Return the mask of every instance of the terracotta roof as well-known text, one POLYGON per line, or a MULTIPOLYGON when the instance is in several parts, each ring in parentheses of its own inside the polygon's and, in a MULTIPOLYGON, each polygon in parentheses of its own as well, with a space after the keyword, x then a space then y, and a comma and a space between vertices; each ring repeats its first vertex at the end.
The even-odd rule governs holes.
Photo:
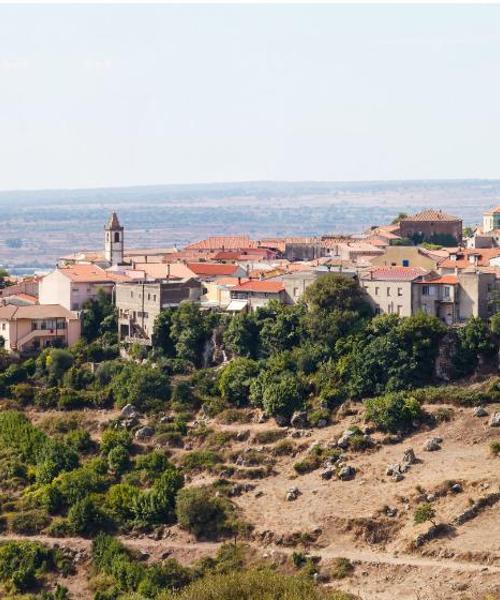
POLYGON ((123 229, 120 225, 116 212, 112 212, 105 227, 105 229, 117 230, 121 230, 123 229))
POLYGON ((226 286, 233 286, 240 285, 250 280, 248 278, 226 277, 221 277, 215 282, 217 285, 226 286))
POLYGON ((488 210, 483 214, 486 216, 491 216, 491 215, 500 213, 500 205, 488 210))
POLYGON ((236 272, 240 268, 239 265, 233 264, 204 263, 200 262, 201 263, 188 263, 187 266, 196 276, 233 276, 236 272))
POLYGON ((278 293, 284 290, 284 285, 282 281, 278 280, 251 280, 246 282, 232 288, 232 291, 247 291, 251 292, 274 293, 278 293))
POLYGON ((212 236, 208 238, 188 245, 185 249, 188 250, 227 250, 247 248, 251 248, 256 246, 256 243, 249 238, 249 236, 212 236))
POLYGON ((2 298, 11 303, 19 300, 24 303, 31 304, 35 304, 38 302, 38 298, 34 296, 27 294, 23 292, 19 292, 8 296, 3 296, 2 298))
POLYGON ((164 279, 168 277, 175 278, 191 278, 196 277, 195 273, 183 263, 134 263, 135 269, 127 272, 132 278, 139 276, 133 272, 142 271, 146 277, 156 279, 164 279))
POLYGON ((423 284, 442 284, 453 285, 459 283, 458 277, 455 275, 442 275, 442 276, 430 279, 425 279, 416 283, 423 284))
POLYGON ((177 248, 173 247, 167 247, 163 248, 127 248, 124 252, 124 256, 130 257, 139 256, 155 256, 167 254, 174 254, 178 253, 177 248))
POLYGON ((87 283, 85 282, 93 283, 110 283, 117 280, 122 280, 125 276, 118 275, 115 273, 109 273, 97 266, 92 264, 76 264, 67 266, 58 269, 64 276, 74 282, 87 283))
POLYGON ((429 271, 420 267, 401 267, 397 266, 395 267, 376 267, 368 270, 361 274, 361 278, 365 279, 381 281, 412 281, 420 277, 427 275, 429 271))
POLYGON ((440 210, 431 209, 427 209, 414 215, 409 216, 401 220, 401 222, 426 222, 433 221, 450 222, 461 221, 460 218, 446 213, 440 210))
POLYGON ((0 308, 0 319, 16 320, 19 319, 34 319, 65 318, 74 320, 78 318, 76 314, 57 304, 39 305, 23 306, 8 305, 0 308))

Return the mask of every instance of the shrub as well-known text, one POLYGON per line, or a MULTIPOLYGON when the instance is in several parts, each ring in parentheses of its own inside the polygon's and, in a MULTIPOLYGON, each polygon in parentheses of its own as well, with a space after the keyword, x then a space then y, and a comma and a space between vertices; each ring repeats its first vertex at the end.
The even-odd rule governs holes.
POLYGON ((337 449, 322 448, 321 446, 314 446, 302 460, 294 464, 294 468, 297 473, 301 475, 311 472, 319 468, 325 460, 332 458, 336 458, 340 455, 340 451, 337 449))
POLYGON ((401 393, 391 393, 365 401, 365 416, 366 420, 374 422, 379 428, 386 431, 395 432, 402 429, 407 431, 411 426, 413 421, 422 417, 423 412, 419 403, 414 396, 399 392, 401 393))
POLYGON ((216 452, 209 450, 195 450, 184 455, 182 462, 183 468, 188 471, 197 470, 210 469, 216 465, 221 463, 222 461, 220 457, 216 452))
POLYGON ((414 520, 415 524, 421 524, 430 521, 434 527, 436 522, 434 521, 436 514, 435 510, 431 504, 427 502, 425 502, 417 506, 414 516, 414 520))
POLYGON ((25 535, 35 535, 40 533, 50 523, 50 519, 45 511, 41 510, 27 510, 14 514, 9 520, 9 525, 11 530, 15 533, 25 535))
POLYGON ((292 455, 296 450, 296 444, 291 440, 287 439, 283 439, 274 446, 271 451, 274 456, 281 456, 292 455))
POLYGON ((490 444, 490 449, 491 453, 495 456, 500 456, 500 441, 492 441, 490 444))
POLYGON ((233 511, 231 503, 222 497, 215 497, 208 487, 191 487, 183 489, 177 494, 176 511, 178 521, 180 526, 199 538, 210 539, 215 539, 222 535, 230 533, 234 530, 233 511))
POLYGON ((269 570, 240 570, 224 574, 212 574, 204 577, 192 583, 178 594, 166 594, 161 596, 159 600, 235 600, 235 589, 240 599, 248 600, 354 600, 354 597, 346 593, 328 590, 315 585, 310 579, 299 576, 289 576, 269 570))
POLYGON ((100 446, 101 452, 106 455, 114 448, 119 446, 124 448, 126 451, 130 451, 132 447, 132 436, 126 429, 107 429, 102 434, 100 446))
POLYGON ((253 441, 257 444, 270 444, 275 442, 283 438, 286 434, 284 430, 280 429, 275 429, 271 430, 267 430, 258 432, 255 433, 253 441))
POLYGON ((253 417, 251 412, 246 411, 233 408, 228 408, 220 412, 217 416, 217 420, 221 423, 225 424, 240 423, 250 423, 253 417))
POLYGON ((36 587, 39 583, 38 577, 46 573, 57 570, 67 573, 71 571, 71 565, 62 556, 59 551, 50 549, 38 542, 31 542, 25 541, 19 542, 11 541, 0 544, 0 579, 9 591, 24 593, 36 587))
POLYGON ((116 446, 110 450, 107 457, 109 469, 114 473, 118 475, 122 474, 129 468, 130 462, 129 456, 128 452, 124 446, 118 445, 120 446, 116 446))
POLYGON ((331 572, 331 577, 335 579, 342 579, 348 576, 353 572, 354 568, 351 562, 346 558, 340 557, 335 560, 331 572))
POLYGON ((94 449, 95 445, 88 431, 81 429, 77 429, 67 433, 63 438, 64 443, 70 448, 79 453, 89 453, 94 449))
POLYGON ((75 534, 85 536, 92 535, 105 526, 105 519, 103 514, 93 499, 87 496, 71 506, 68 512, 68 524, 75 534))

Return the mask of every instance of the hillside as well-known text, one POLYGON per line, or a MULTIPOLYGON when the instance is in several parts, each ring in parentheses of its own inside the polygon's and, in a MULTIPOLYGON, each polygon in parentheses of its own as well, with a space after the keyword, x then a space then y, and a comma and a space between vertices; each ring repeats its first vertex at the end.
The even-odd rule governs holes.
POLYGON ((37 356, 21 360, 0 351, 0 525, 0 593, 15 600, 277 600, 368 600, 411 599, 496 600, 500 593, 500 380, 497 363, 500 342, 497 315, 489 323, 473 317, 460 328, 449 328, 435 318, 421 313, 404 319, 393 315, 373 316, 359 288, 350 279, 331 274, 309 287, 301 304, 290 306, 274 304, 231 319, 187 303, 160 313, 153 348, 131 346, 119 352, 114 315, 96 303, 85 310, 83 339, 70 349, 46 348, 37 356), (106 314, 97 327, 95 317, 106 314))

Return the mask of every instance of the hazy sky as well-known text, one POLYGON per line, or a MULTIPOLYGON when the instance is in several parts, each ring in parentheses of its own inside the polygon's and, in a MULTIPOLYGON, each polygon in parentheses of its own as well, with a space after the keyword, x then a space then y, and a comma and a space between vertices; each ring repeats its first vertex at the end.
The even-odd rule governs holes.
POLYGON ((0 189, 98 186, 268 179, 360 180, 375 179, 500 177, 500 6, 252 5, 173 5, 1 6, 0 11, 0 189))

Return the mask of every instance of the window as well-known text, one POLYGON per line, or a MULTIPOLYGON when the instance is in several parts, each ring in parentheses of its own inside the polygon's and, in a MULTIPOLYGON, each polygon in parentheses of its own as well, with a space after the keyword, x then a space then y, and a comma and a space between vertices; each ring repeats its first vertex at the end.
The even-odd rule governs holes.
POLYGON ((443 294, 444 298, 450 298, 451 294, 451 290, 450 286, 444 286, 443 290, 443 294))
POLYGON ((403 294, 403 289, 401 288, 397 288, 397 294, 398 296, 402 296, 403 294))
POLYGON ((74 311, 79 310, 79 303, 72 303, 72 310, 74 311))
POLYGON ((147 299, 150 300, 151 299, 151 295, 149 292, 147 295, 147 299))
POLYGON ((114 241, 115 243, 120 241, 120 236, 119 232, 115 232, 114 237, 114 241))
POLYGON ((407 259, 403 259, 402 262, 402 266, 405 267, 409 267, 410 261, 407 259))
POLYGON ((429 286, 425 285, 423 286, 422 287, 422 295, 426 296, 430 295, 429 292, 429 286))
POLYGON ((387 297, 390 297, 391 293, 390 292, 390 287, 387 287, 386 290, 387 297))
POLYGON ((133 298, 134 296, 134 294, 132 290, 130 293, 130 297, 133 298))
MULTIPOLYGON (((157 297, 155 293, 153 296, 153 301, 156 302, 157 297)), ((203 292, 206 293, 206 292, 207 291, 203 292)))
POLYGON ((377 287, 375 287, 375 294, 376 296, 379 295, 379 288, 377 287))
POLYGON ((397 305, 397 315, 400 316, 401 316, 402 312, 402 307, 403 309, 402 305, 397 305))

